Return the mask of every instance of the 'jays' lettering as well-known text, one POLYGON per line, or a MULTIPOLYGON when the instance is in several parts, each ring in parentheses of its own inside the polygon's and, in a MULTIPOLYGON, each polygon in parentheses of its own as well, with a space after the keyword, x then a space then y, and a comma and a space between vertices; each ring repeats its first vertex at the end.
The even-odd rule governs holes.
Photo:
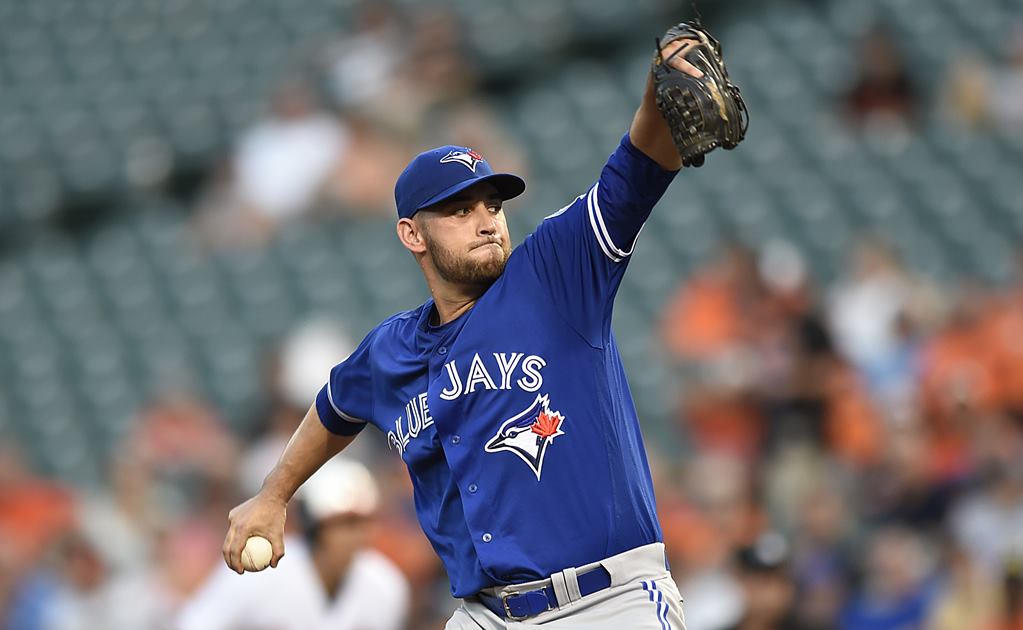
POLYGON ((496 353, 492 353, 497 371, 488 370, 484 361, 479 353, 474 354, 464 379, 460 374, 456 359, 444 365, 449 384, 439 393, 442 399, 450 401, 480 390, 511 390, 513 383, 525 392, 537 392, 543 384, 543 378, 540 371, 547 363, 541 356, 529 355, 524 357, 523 353, 496 353), (513 381, 513 377, 517 372, 523 374, 513 381), (500 376, 495 381, 494 374, 500 376))

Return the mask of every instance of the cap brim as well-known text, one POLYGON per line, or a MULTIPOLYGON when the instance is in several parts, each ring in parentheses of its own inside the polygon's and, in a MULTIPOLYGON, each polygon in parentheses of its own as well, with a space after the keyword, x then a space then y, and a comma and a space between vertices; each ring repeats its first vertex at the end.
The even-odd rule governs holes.
POLYGON ((524 180, 517 176, 509 173, 493 173, 493 174, 463 181, 442 191, 427 200, 416 208, 416 212, 443 201, 466 189, 483 182, 489 183, 495 187, 503 200, 509 200, 522 194, 526 187, 524 180))

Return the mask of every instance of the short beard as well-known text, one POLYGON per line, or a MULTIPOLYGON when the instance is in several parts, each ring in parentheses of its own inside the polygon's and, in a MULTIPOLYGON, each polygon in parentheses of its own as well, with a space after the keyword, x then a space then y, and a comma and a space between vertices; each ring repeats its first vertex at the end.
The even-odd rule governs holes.
POLYGON ((498 259, 492 257, 484 261, 460 259, 455 253, 441 247, 428 238, 426 242, 427 249, 438 273, 442 279, 449 283, 458 285, 478 287, 484 289, 490 286, 503 272, 510 252, 506 243, 501 245, 502 256, 498 259))

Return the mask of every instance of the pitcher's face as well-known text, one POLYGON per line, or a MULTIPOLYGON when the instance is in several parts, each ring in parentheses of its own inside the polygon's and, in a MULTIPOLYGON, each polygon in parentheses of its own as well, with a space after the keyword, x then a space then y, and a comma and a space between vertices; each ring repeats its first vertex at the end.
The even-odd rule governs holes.
POLYGON ((501 275, 511 251, 510 238, 500 195, 492 185, 485 182, 469 188, 452 198, 420 211, 415 218, 422 230, 428 255, 441 278, 453 284, 487 287, 501 275))

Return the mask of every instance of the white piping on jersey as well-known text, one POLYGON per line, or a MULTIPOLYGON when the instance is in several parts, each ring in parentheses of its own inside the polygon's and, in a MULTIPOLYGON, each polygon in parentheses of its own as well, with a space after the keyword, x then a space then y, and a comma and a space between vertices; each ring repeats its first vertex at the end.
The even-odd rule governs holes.
POLYGON ((645 224, 641 227, 628 251, 622 250, 616 246, 611 238, 604 222, 599 204, 597 193, 599 182, 592 187, 587 196, 587 204, 591 226, 602 251, 614 262, 619 262, 624 258, 632 254, 641 231, 645 224))
POLYGON ((343 419, 349 422, 365 424, 367 421, 352 416, 340 410, 333 400, 330 385, 328 381, 326 388, 329 402, 333 410, 343 419))
MULTIPOLYGON (((598 227, 596 219, 596 214, 594 208, 594 199, 597 188, 597 183, 590 190, 587 196, 587 206, 590 223, 595 235, 598 244, 607 257, 614 262, 621 262, 621 257, 616 256, 609 250, 607 245, 602 237, 601 231, 598 227)), ((617 250, 612 243, 611 247, 616 251, 617 250)))
POLYGON ((574 200, 557 211, 545 217, 544 220, 555 218, 559 216, 565 212, 575 204, 575 202, 581 199, 588 194, 588 192, 580 195, 574 200))

